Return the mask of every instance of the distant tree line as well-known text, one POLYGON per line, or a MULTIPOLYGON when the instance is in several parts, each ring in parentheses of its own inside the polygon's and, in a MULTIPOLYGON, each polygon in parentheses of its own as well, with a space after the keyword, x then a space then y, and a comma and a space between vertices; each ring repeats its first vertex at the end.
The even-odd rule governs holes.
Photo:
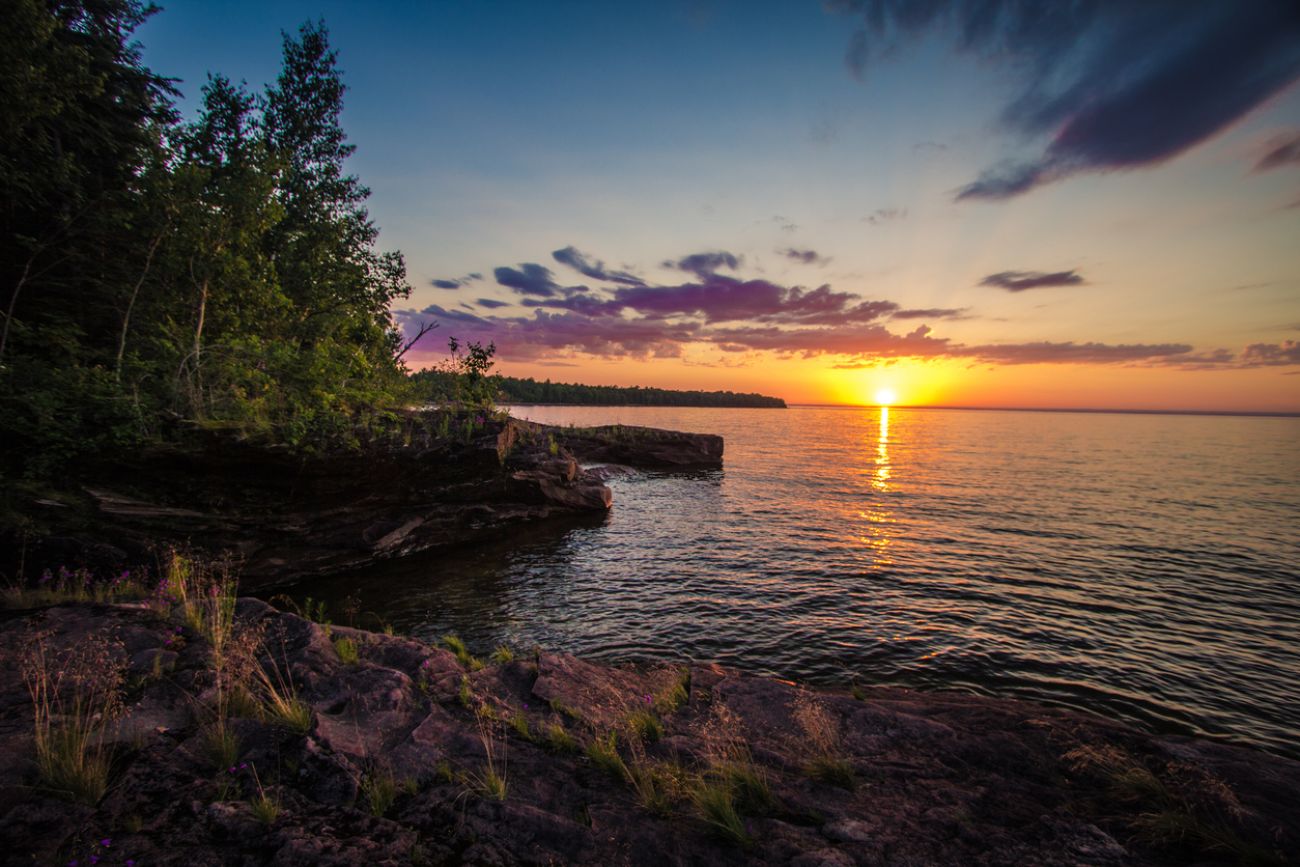
MULTIPOLYGON (((505 376, 492 376, 487 379, 500 403, 519 403, 612 406, 628 405, 641 406, 786 408, 784 399, 757 394, 722 391, 672 390, 659 388, 606 386, 563 383, 505 376)), ((447 370, 427 370, 412 374, 411 378, 418 386, 420 395, 431 402, 443 403, 453 401, 460 385, 455 375, 447 370)))
POLYGON ((225 425, 299 446, 344 436, 359 417, 410 398, 401 356, 405 348, 390 313, 390 303, 409 294, 402 255, 376 250, 377 229, 363 206, 370 192, 343 167, 353 149, 339 123, 345 91, 324 24, 309 24, 283 38, 283 63, 278 78, 258 93, 219 75, 208 76, 196 118, 180 119, 171 82, 145 67, 132 34, 155 9, 134 0, 5 0, 0 6, 0 466, 4 478, 48 476, 85 455, 173 436, 199 425, 225 425))

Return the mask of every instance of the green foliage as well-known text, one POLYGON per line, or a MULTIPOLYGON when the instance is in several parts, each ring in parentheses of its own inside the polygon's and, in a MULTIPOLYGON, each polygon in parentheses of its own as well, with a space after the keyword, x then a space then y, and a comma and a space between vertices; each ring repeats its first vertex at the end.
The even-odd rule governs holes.
POLYGON ((663 725, 655 715, 645 710, 638 710, 630 713, 624 720, 625 728, 631 736, 643 742, 649 743, 659 740, 664 734, 663 725))
POLYGON ((546 730, 546 746, 555 753, 567 753, 576 752, 578 746, 576 741, 560 723, 551 723, 546 730))
POLYGON ((344 663, 349 665, 356 664, 359 659, 359 652, 357 643, 353 640, 345 637, 341 637, 333 641, 333 646, 340 660, 344 663))
POLYGON ((625 780, 628 776, 628 769, 617 748, 617 733, 611 730, 603 735, 595 735, 586 747, 586 753, 588 757, 596 767, 618 780, 625 780))
POLYGON ((208 77, 194 118, 181 123, 172 105, 172 84, 145 67, 132 34, 156 9, 135 0, 16 0, 0 5, 0 292, 0 474, 42 480, 147 441, 183 439, 195 427, 220 427, 309 450, 357 446, 388 408, 410 402, 391 303, 410 294, 401 255, 376 250, 378 232, 363 206, 369 191, 344 167, 353 150, 340 124, 345 89, 324 26, 310 23, 284 39, 282 72, 261 97, 219 75, 208 77))
MULTIPOLYGON (((494 383, 501 402, 531 404, 611 405, 730 407, 752 407, 785 408, 783 399, 756 394, 715 391, 711 392, 635 387, 626 387, 540 382, 533 379, 497 376, 494 383)), ((423 386, 433 387, 437 379, 424 372, 411 375, 414 381, 423 386)))
POLYGON ((499 645, 493 652, 490 657, 490 661, 498 665, 504 665, 514 660, 514 652, 508 647, 504 645, 499 645))
POLYGON ((752 844, 752 840, 736 807, 731 788, 724 782, 716 782, 700 779, 689 795, 700 816, 714 832, 724 839, 738 846, 747 847, 752 844))

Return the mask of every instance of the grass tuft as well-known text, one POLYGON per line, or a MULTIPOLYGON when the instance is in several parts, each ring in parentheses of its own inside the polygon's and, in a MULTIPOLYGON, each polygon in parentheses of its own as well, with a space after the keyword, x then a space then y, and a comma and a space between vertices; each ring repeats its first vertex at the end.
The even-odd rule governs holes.
POLYGON ((629 775, 628 769, 617 748, 617 733, 612 730, 602 735, 597 735, 586 745, 586 753, 588 757, 596 767, 620 781, 628 779, 629 775))
POLYGON ((523 739, 531 742, 534 738, 530 726, 528 719, 523 713, 517 711, 508 720, 510 727, 523 739))
POLYGON ((551 723, 546 730, 546 746, 555 753, 569 753, 576 752, 578 748, 577 742, 561 723, 551 723))
POLYGON ((372 768, 363 776, 360 787, 361 792, 365 798, 369 811, 373 816, 382 818, 389 812, 396 800, 399 787, 397 781, 388 769, 376 766, 372 768))
POLYGON ((333 640, 333 646, 341 662, 348 665, 355 665, 359 660, 359 650, 357 642, 352 639, 345 637, 341 637, 333 640))
POLYGON ((653 743, 664 736, 664 727, 658 718, 653 714, 644 710, 638 710, 630 713, 624 720, 624 726, 631 736, 645 743, 653 743))
POLYGON ((719 781, 711 781, 701 778, 695 785, 690 794, 691 800, 699 814, 712 831, 725 840, 741 847, 749 847, 753 842, 736 807, 732 791, 726 783, 719 781))
POLYGON ((515 658, 512 650, 508 647, 504 645, 499 645, 493 652, 490 657, 491 662, 498 665, 503 665, 512 662, 515 658))
POLYGON ((124 666, 119 656, 120 647, 101 636, 93 636, 58 654, 49 649, 46 634, 37 634, 24 649, 20 669, 33 704, 36 764, 41 783, 53 792, 74 801, 92 805, 98 803, 107 789, 113 754, 105 742, 108 727, 121 714, 124 666))
POLYGON ((443 636, 442 641, 462 665, 472 671, 483 669, 483 662, 470 654, 464 642, 457 636, 453 634, 443 636))
POLYGON ((687 702, 689 698, 690 676, 689 669, 683 669, 674 683, 657 694, 654 699, 653 707, 656 712, 662 715, 667 715, 674 712, 687 702))

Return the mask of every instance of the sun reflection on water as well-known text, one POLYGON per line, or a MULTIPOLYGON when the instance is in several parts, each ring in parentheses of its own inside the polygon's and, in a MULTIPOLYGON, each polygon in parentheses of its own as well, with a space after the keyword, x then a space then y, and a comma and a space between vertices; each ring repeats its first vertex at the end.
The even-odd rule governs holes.
MULTIPOLYGON (((871 496, 864 510, 858 512, 858 517, 866 522, 866 533, 860 537, 860 542, 871 552, 873 566, 888 566, 894 563, 889 551, 892 534, 891 527, 895 522, 892 511, 886 507, 887 499, 871 496)), ((889 408, 883 405, 879 409, 879 429, 876 439, 875 469, 871 476, 871 489, 877 495, 887 494, 890 490, 891 467, 888 450, 889 438, 889 408)))

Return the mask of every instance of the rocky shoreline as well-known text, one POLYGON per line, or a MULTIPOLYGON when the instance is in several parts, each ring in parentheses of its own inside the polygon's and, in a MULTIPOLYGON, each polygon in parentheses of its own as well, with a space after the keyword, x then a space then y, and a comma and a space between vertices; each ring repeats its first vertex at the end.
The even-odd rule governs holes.
POLYGON ((11 542, 15 553, 23 545, 28 567, 86 566, 104 572, 156 561, 158 550, 179 545, 210 556, 229 555, 236 561, 245 590, 257 591, 437 549, 500 537, 512 527, 556 516, 605 512, 613 502, 603 474, 584 470, 580 463, 615 463, 649 470, 719 468, 722 464, 722 437, 624 426, 578 429, 481 416, 455 420, 450 433, 436 431, 432 413, 409 413, 402 438, 308 457, 214 433, 183 449, 159 447, 88 469, 85 479, 54 498, 36 498, 18 505, 40 531, 11 542))
POLYGON ((150 603, 56 606, 0 625, 0 830, 10 863, 179 864, 481 864, 792 864, 797 865, 1290 863, 1300 851, 1300 763, 1238 747, 1182 737, 1154 737, 1097 717, 1016 701, 881 688, 815 693, 785 681, 742 675, 709 665, 643 669, 612 668, 545 650, 501 651, 486 665, 459 647, 432 647, 410 639, 320 624, 245 597, 235 607, 236 632, 260 635, 262 664, 275 668, 310 711, 303 725, 290 726, 254 706, 228 709, 229 754, 213 755, 214 649, 200 631, 150 603), (73 804, 42 787, 33 762, 33 710, 20 672, 38 633, 55 656, 103 637, 126 675, 123 711, 112 727, 113 759, 108 792, 94 804, 73 804))

